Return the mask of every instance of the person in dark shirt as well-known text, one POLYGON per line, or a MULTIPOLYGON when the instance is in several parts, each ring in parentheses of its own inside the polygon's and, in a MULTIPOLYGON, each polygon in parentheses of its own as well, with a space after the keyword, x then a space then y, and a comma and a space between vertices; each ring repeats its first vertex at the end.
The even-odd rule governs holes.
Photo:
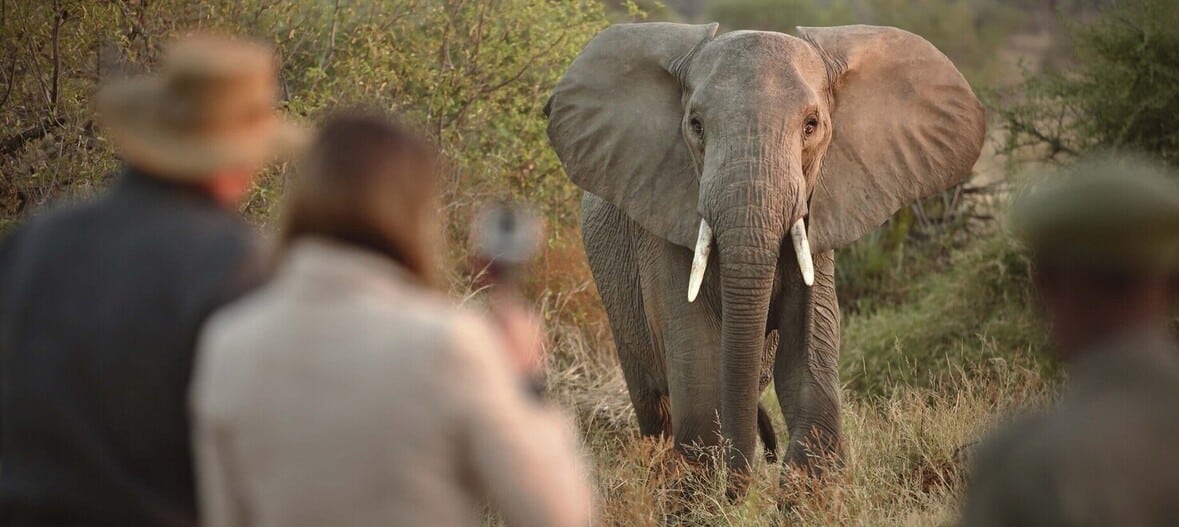
POLYGON ((105 87, 98 95, 98 109, 106 134, 127 166, 118 184, 93 201, 61 207, 26 222, 0 243, 0 525, 135 525, 187 526, 198 524, 187 397, 198 332, 208 314, 262 281, 264 268, 259 243, 237 210, 258 171, 271 159, 291 152, 301 140, 300 130, 279 116, 273 52, 262 45, 221 37, 193 35, 168 47, 158 76, 133 79, 105 87))
POLYGON ((993 433, 976 453, 960 524, 965 527, 1179 526, 1179 350, 1169 327, 1179 261, 1179 182, 1163 168, 1133 157, 1078 161, 1071 173, 1034 189, 1016 203, 1014 226, 1031 251, 1036 288, 1056 351, 1064 362, 1069 380, 1054 406, 1022 417, 993 433))

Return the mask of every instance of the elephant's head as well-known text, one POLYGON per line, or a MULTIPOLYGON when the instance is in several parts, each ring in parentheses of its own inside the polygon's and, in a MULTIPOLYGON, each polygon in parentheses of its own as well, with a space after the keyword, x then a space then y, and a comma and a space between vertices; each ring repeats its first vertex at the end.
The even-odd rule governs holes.
MULTIPOLYGON (((774 32, 738 31, 715 36, 717 25, 650 23, 613 25, 591 41, 558 84, 548 105, 549 136, 571 179, 582 188, 613 203, 651 233, 697 252, 687 298, 694 300, 715 242, 721 285, 723 362, 722 431, 739 454, 752 453, 760 361, 773 282, 785 241, 790 238, 804 283, 813 281, 809 246, 820 252, 847 245, 880 224, 904 205, 965 180, 980 152, 985 129, 984 112, 965 79, 944 55, 923 38, 895 28, 863 26, 799 29, 799 37, 774 32)), ((744 456, 734 456, 734 466, 744 467, 744 456)))

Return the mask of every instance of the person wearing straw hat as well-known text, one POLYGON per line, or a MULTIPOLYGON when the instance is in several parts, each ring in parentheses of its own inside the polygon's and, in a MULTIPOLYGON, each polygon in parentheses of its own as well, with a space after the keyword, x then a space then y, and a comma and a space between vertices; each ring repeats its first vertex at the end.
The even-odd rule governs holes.
POLYGON ((169 45, 156 76, 131 79, 103 87, 97 98, 97 110, 106 135, 126 167, 120 181, 96 200, 57 208, 26 222, 0 244, 0 525, 196 525, 197 517, 187 395, 198 330, 209 313, 262 281, 264 267, 254 234, 237 211, 257 172, 272 159, 290 153, 302 141, 299 129, 279 116, 275 64, 271 50, 263 45, 217 36, 191 36, 169 45))
POLYGON ((1068 380, 1059 401, 1050 409, 1024 417, 998 431, 979 448, 970 477, 961 524, 965 526, 1179 526, 1179 384, 1179 353, 1169 328, 1179 257, 1179 182, 1163 168, 1132 156, 1078 161, 1072 173, 1033 189, 1015 203, 1014 227, 1030 249, 1035 284, 1055 347, 1065 364, 1068 380))

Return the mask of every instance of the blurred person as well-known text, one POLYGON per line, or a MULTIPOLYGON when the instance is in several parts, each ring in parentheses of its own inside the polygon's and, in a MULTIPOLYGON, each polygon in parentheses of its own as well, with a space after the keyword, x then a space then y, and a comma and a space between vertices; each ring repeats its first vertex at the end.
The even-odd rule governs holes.
POLYGON ((175 41, 166 50, 158 75, 106 85, 96 97, 100 121, 126 167, 119 181, 98 199, 55 209, 22 225, 0 247, 0 371, 3 461, 0 470, 0 525, 196 525, 197 513, 187 398, 197 330, 211 311, 260 282, 263 268, 253 232, 236 211, 257 173, 271 158, 297 144, 300 131, 277 115, 277 82, 271 50, 254 43, 206 35, 175 41))
POLYGON ((1069 379, 1057 405, 1013 422, 985 441, 976 455, 961 520, 963 526, 1179 526, 1179 352, 1168 327, 1179 265, 1179 182, 1162 168, 1132 157, 1078 162, 1073 174, 1034 189, 1017 202, 1013 217, 1016 229, 1030 247, 1036 289, 1049 326, 1051 338, 1065 365, 1069 379))
POLYGON ((545 398, 537 379, 542 375, 541 344, 528 318, 509 303, 497 306, 497 326, 453 306, 439 289, 440 179, 433 150, 414 135, 384 118, 351 114, 329 120, 290 190, 281 257, 273 281, 216 314, 204 331, 192 398, 203 515, 211 526, 266 525, 272 526, 369 525, 436 526, 478 525, 480 504, 490 502, 512 526, 582 526, 590 524, 590 490, 567 422, 545 398))

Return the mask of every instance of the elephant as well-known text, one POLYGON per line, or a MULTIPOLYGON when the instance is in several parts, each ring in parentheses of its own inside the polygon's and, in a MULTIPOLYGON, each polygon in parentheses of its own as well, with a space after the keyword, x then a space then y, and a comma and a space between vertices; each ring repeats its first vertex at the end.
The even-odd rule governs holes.
POLYGON ((879 226, 902 207, 967 180, 981 151, 986 128, 984 110, 964 77, 947 57, 922 37, 896 28, 871 26, 799 27, 796 35, 764 31, 717 32, 719 26, 654 22, 610 25, 589 42, 556 85, 545 107, 548 138, 569 178, 583 190, 581 218, 583 244, 606 314, 642 435, 673 437, 678 446, 719 446, 732 475, 749 474, 759 427, 768 423, 758 401, 771 377, 790 435, 783 462, 810 474, 843 459, 838 366, 841 321, 835 290, 834 252, 879 226))

